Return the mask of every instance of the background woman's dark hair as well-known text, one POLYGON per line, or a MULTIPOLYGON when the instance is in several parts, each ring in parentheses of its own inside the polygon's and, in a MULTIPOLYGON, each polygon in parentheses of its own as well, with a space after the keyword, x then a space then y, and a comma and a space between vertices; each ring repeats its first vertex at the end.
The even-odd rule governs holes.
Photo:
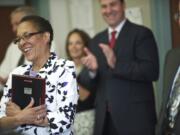
POLYGON ((27 16, 23 17, 21 21, 20 22, 20 23, 28 21, 26 22, 30 22, 33 23, 33 24, 36 28, 38 31, 47 32, 51 33, 50 34, 50 39, 49 44, 51 47, 51 43, 53 39, 53 30, 51 25, 48 20, 45 19, 39 16, 38 16, 32 15, 34 16, 27 16))
POLYGON ((67 56, 71 61, 72 59, 69 52, 68 48, 69 44, 69 39, 72 34, 77 33, 81 38, 84 46, 87 47, 88 47, 90 39, 91 39, 89 35, 84 31, 79 29, 72 29, 74 30, 70 31, 66 39, 66 44, 65 48, 66 50, 67 56))

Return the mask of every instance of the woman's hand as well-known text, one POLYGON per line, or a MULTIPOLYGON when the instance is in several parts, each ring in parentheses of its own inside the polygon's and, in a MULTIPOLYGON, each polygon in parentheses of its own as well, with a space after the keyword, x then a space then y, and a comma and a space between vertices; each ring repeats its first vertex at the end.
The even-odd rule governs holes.
POLYGON ((39 119, 38 117, 34 123, 35 125, 42 126, 48 126, 49 124, 48 125, 48 120, 46 116, 45 117, 41 117, 41 114, 39 119))
POLYGON ((19 106, 10 100, 6 105, 7 105, 6 108, 6 115, 9 116, 14 116, 18 114, 18 112, 19 114, 21 110, 19 106))
POLYGON ((22 125, 23 124, 34 124, 38 125, 39 123, 43 123, 42 122, 41 118, 45 118, 46 116, 46 107, 45 105, 41 105, 36 107, 33 107, 34 103, 33 97, 31 101, 29 104, 30 105, 28 105, 15 116, 18 122, 18 124, 22 125))

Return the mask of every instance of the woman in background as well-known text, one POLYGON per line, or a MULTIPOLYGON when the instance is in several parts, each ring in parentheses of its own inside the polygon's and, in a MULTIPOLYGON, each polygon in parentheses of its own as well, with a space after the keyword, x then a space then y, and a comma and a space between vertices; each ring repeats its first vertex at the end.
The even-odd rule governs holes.
POLYGON ((59 59, 54 52, 50 52, 50 48, 53 37, 53 31, 51 26, 49 22, 43 18, 38 16, 27 16, 22 19, 19 24, 17 30, 17 37, 14 42, 18 45, 18 47, 22 52, 26 59, 33 64, 22 65, 13 70, 9 76, 7 83, 4 89, 2 98, 0 104, 0 128, 4 129, 7 128, 15 128, 17 132, 20 132, 24 135, 72 135, 72 125, 74 120, 77 102, 78 98, 77 87, 74 62, 63 59, 59 59), (10 102, 11 97, 12 85, 11 83, 12 79, 12 74, 25 75, 42 78, 46 79, 45 105, 33 107, 34 101, 32 100, 24 109, 20 109, 20 107, 11 101, 10 102))
POLYGON ((84 85, 83 84, 88 81, 85 76, 82 75, 86 72, 88 72, 87 71, 81 62, 81 58, 85 55, 84 52, 84 47, 87 47, 89 43, 90 39, 89 35, 83 31, 79 29, 73 29, 68 35, 66 41, 66 51, 67 55, 70 60, 74 61, 76 67, 77 79, 78 79, 79 93, 80 96, 78 101, 77 112, 75 119, 74 126, 74 131, 75 135, 91 135, 93 134, 94 124, 94 106, 95 92, 95 88, 94 86, 90 86, 84 85))

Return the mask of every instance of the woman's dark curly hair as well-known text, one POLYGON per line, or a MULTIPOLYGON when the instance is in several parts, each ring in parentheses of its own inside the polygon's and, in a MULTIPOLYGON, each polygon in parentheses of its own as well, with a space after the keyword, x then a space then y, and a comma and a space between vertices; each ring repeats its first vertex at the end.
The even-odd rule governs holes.
POLYGON ((20 23, 25 22, 30 22, 35 26, 38 31, 47 32, 51 33, 50 34, 50 39, 49 44, 51 47, 51 43, 53 39, 54 34, 53 36, 53 30, 51 24, 50 25, 49 21, 42 17, 34 15, 31 16, 27 16, 23 17, 21 21, 20 22, 20 23))

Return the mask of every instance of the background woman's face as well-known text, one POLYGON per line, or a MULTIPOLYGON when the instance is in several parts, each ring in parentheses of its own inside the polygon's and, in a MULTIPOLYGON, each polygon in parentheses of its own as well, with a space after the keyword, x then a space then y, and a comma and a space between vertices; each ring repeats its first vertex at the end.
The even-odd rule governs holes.
POLYGON ((69 37, 68 44, 68 50, 70 55, 72 59, 76 59, 79 58, 80 59, 84 54, 83 47, 84 49, 84 41, 83 43, 82 39, 79 34, 75 33, 74 33, 69 37))
POLYGON ((40 57, 41 53, 42 47, 46 45, 43 45, 43 40, 42 35, 43 33, 34 34, 34 35, 31 33, 35 33, 39 31, 34 27, 34 25, 32 23, 28 22, 24 22, 20 24, 19 25, 17 29, 17 37, 21 37, 19 38, 21 39, 18 46, 19 48, 22 52, 26 58, 28 60, 33 62, 34 61, 39 57, 40 57))

